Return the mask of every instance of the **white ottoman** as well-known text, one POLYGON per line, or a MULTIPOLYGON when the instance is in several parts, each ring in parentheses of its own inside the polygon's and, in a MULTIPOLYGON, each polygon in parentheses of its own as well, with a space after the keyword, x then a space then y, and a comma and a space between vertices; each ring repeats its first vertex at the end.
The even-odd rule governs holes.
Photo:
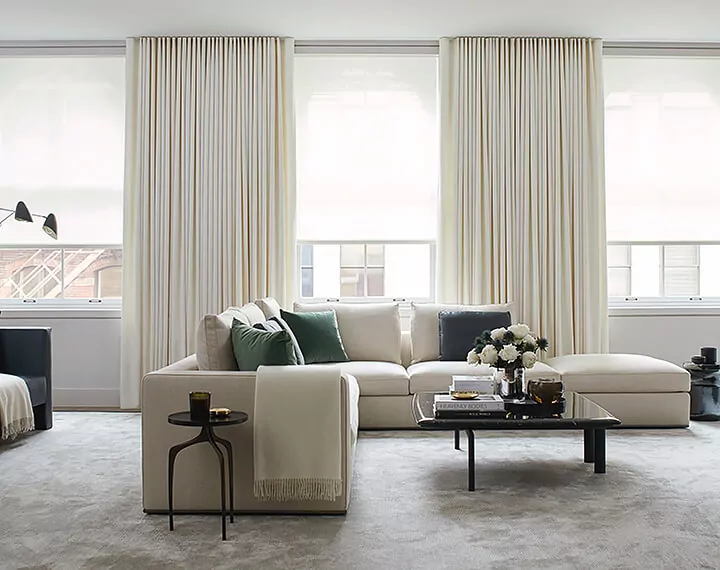
POLYGON ((584 394, 622 421, 622 427, 687 427, 689 423, 690 399, 690 375, 686 370, 672 363, 644 355, 624 354, 580 354, 552 358, 545 362, 560 374, 567 390, 584 394))

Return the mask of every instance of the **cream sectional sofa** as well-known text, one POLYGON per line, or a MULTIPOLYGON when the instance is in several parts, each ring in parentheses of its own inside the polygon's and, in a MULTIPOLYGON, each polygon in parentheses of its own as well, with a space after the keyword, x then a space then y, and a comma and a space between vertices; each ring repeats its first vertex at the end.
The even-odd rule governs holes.
MULTIPOLYGON (((442 310, 509 310, 510 306, 413 305, 410 330, 402 332, 398 304, 353 304, 311 305, 295 304, 294 311, 301 312, 333 308, 336 312, 341 338, 351 361, 337 364, 309 364, 316 367, 340 366, 344 378, 342 408, 344 493, 333 503, 297 505, 258 503, 252 495, 252 414, 254 406, 254 372, 238 372, 229 335, 234 318, 251 325, 279 314, 280 308, 275 299, 267 298, 239 307, 231 307, 219 315, 206 315, 199 324, 197 331, 197 352, 181 361, 145 376, 143 380, 143 504, 147 512, 162 512, 167 508, 166 464, 168 447, 192 436, 185 429, 167 424, 167 414, 186 408, 188 391, 207 390, 213 394, 213 402, 251 413, 250 421, 233 432, 221 434, 235 443, 236 491, 236 508, 241 511, 344 512, 348 504, 357 429, 416 428, 411 411, 412 396, 419 391, 446 391, 453 375, 464 374, 475 375, 492 373, 488 367, 439 360, 438 312, 442 310)), ((689 424, 689 374, 679 366, 646 356, 605 354, 564 356, 538 363, 526 373, 527 377, 562 378, 567 389, 590 395, 594 400, 622 420, 624 427, 654 426, 683 427, 689 424)), ((216 468, 211 450, 196 446, 180 454, 176 471, 176 509, 192 511, 217 510, 218 496, 216 468)))
MULTIPOLYGON (((492 373, 487 366, 471 366, 464 362, 439 361, 438 313, 442 310, 460 310, 511 311, 511 305, 460 305, 412 304, 410 331, 402 331, 398 305, 394 303, 374 304, 333 303, 327 304, 296 304, 292 310, 302 312, 332 309, 336 311, 339 330, 350 361, 338 364, 344 373, 354 376, 359 384, 359 429, 390 429, 415 427, 411 411, 412 396, 417 392, 447 390, 453 375, 479 375, 492 373)), ((562 378, 567 389, 589 394, 602 394, 600 400, 628 426, 687 426, 689 421, 689 374, 679 366, 646 356, 630 355, 582 355, 572 355, 540 362, 525 372, 528 378, 562 378), (658 399, 662 405, 649 401, 658 399)), ((233 317, 251 325, 279 315, 280 307, 274 299, 267 297, 241 307, 231 307, 221 314, 204 316, 198 327, 196 357, 188 362, 197 367, 197 377, 201 378, 212 370, 237 370, 230 335, 233 317)), ((330 366, 324 363, 310 366, 330 366)))

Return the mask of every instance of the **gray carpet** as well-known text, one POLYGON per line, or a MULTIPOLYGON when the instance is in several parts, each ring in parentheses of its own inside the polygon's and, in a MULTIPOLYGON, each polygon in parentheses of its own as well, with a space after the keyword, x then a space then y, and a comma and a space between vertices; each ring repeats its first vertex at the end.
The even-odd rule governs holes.
POLYGON ((451 434, 408 432, 374 432, 361 434, 350 510, 346 517, 300 517, 242 516, 229 529, 229 541, 220 542, 218 517, 178 516, 175 532, 168 532, 166 517, 143 515, 140 500, 140 423, 138 415, 103 413, 57 413, 55 427, 0 446, 0 568, 86 569, 235 568, 349 569, 610 568, 672 569, 720 568, 720 424, 694 423, 690 430, 629 430, 611 433, 608 438, 608 474, 597 477, 583 461, 580 433, 552 432, 524 435, 500 432, 477 435, 477 493, 466 492, 465 455, 452 449, 451 434))

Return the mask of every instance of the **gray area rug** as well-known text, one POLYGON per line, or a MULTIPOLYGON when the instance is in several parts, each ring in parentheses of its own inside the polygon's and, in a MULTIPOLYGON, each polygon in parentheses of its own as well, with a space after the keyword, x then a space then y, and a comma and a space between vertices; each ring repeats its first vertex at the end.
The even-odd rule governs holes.
POLYGON ((89 569, 244 568, 263 569, 381 569, 628 568, 659 569, 720 568, 720 424, 694 423, 689 430, 629 430, 609 433, 607 475, 593 475, 591 466, 583 463, 581 433, 551 432, 533 434, 477 433, 477 492, 466 491, 466 454, 453 450, 452 435, 421 432, 364 432, 359 441, 351 505, 347 517, 240 516, 229 528, 229 541, 221 543, 218 516, 178 516, 174 533, 168 532, 166 516, 142 514, 140 491, 140 416, 130 413, 57 413, 55 428, 0 445, 0 569, 89 569))

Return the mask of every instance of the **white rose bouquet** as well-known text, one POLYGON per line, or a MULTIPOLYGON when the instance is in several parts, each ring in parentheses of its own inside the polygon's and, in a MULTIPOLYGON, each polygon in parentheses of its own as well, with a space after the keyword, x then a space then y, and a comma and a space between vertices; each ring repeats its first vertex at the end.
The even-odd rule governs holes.
POLYGON ((467 360, 468 364, 486 364, 492 367, 513 370, 519 368, 532 368, 537 360, 537 352, 546 350, 548 346, 548 340, 538 336, 530 330, 526 324, 516 324, 506 328, 499 328, 484 332, 475 341, 475 347, 468 353, 467 360))

